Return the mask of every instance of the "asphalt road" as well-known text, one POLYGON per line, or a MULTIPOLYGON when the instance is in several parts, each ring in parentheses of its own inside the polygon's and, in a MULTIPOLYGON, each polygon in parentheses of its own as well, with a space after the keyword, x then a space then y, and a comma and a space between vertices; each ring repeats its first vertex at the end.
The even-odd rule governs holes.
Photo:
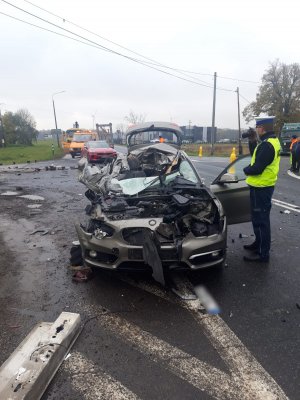
MULTIPOLYGON (((70 358, 64 362, 42 399, 198 399, 299 399, 300 387, 300 349, 299 342, 300 312, 299 238, 300 214, 293 204, 300 206, 300 183, 298 177, 288 175, 288 158, 282 158, 279 180, 274 195, 277 201, 272 208, 272 244, 271 261, 268 266, 246 264, 243 260, 243 244, 253 241, 251 223, 229 226, 227 266, 222 271, 208 270, 188 278, 195 284, 205 285, 221 307, 221 316, 209 316, 197 311, 197 303, 181 301, 172 293, 165 291, 143 275, 118 276, 100 271, 87 283, 72 282, 72 272, 67 268, 71 243, 76 237, 74 222, 84 218, 84 206, 89 203, 84 196, 85 187, 77 181, 76 161, 68 158, 54 164, 66 166, 65 170, 45 171, 44 167, 50 163, 39 163, 32 166, 42 168, 38 173, 29 169, 0 172, 0 200, 1 204, 0 225, 0 305, 2 312, 0 323, 0 364, 7 358, 38 321, 54 321, 62 311, 78 312, 86 323, 71 352, 70 358), (25 198, 21 195, 35 195, 44 198, 25 198)), ((227 163, 226 159, 195 159, 195 165, 208 185, 227 163)), ((181 276, 183 283, 187 277, 181 276)))

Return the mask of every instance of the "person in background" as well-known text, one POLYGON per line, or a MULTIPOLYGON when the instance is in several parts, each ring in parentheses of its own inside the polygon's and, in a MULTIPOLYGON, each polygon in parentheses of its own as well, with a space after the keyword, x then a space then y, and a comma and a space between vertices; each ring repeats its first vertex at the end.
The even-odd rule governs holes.
POLYGON ((255 146, 256 138, 255 136, 249 138, 249 146, 252 156, 250 165, 244 168, 244 172, 247 177, 246 181, 250 189, 250 197, 252 224, 255 236, 255 240, 252 244, 244 245, 245 249, 251 251, 252 253, 244 257, 244 261, 251 262, 267 263, 269 260, 269 256, 271 240, 270 215, 272 197, 279 170, 281 145, 274 132, 274 117, 267 117, 256 119, 256 132, 261 142, 255 146))
POLYGON ((300 155, 300 137, 298 138, 297 136, 297 138, 294 142, 291 148, 291 158, 292 160, 291 171, 298 173, 299 173, 300 155))
POLYGON ((299 155, 298 144, 296 143, 299 143, 300 139, 297 135, 293 135, 291 140, 290 151, 290 162, 291 164, 290 171, 295 172, 299 172, 299 155))
POLYGON ((164 143, 165 141, 165 139, 161 136, 159 136, 159 141, 160 143, 164 143))

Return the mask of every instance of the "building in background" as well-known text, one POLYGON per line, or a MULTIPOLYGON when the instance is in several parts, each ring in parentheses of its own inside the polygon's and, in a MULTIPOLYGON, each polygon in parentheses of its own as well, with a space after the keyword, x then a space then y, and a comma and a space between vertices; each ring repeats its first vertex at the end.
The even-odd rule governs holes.
MULTIPOLYGON (((194 125, 189 125, 187 126, 181 126, 183 133, 183 143, 212 143, 212 127, 201 127, 194 125)), ((237 143, 238 139, 238 130, 230 129, 217 129, 215 126, 215 132, 213 136, 214 143, 237 143)))

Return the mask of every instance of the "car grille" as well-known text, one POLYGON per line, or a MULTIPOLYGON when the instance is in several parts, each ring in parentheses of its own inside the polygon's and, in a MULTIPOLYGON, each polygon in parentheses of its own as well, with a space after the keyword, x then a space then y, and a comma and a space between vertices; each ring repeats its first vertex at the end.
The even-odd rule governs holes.
POLYGON ((169 260, 173 261, 174 260, 178 260, 178 255, 176 249, 160 249, 160 251, 159 252, 162 260, 169 260))
POLYGON ((146 230, 148 233, 149 229, 147 228, 126 228, 122 230, 122 236, 125 242, 129 244, 129 245, 142 246, 143 246, 144 240, 144 231, 146 234, 146 230))
POLYGON ((143 260, 143 253, 142 249, 128 249, 128 259, 133 260, 143 260))
MULTIPOLYGON (((177 251, 174 249, 166 249, 160 248, 159 251, 160 257, 162 261, 166 261, 170 260, 171 261, 178 260, 178 258, 177 251)), ((141 249, 128 249, 128 259, 133 260, 139 260, 139 261, 143 260, 143 250, 141 249)))

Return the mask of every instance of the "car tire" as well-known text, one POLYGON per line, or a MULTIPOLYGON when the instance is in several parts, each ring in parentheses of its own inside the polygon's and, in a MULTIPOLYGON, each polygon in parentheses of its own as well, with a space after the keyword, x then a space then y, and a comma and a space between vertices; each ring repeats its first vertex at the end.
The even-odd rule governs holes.
POLYGON ((70 250, 70 264, 73 266, 83 265, 83 260, 81 247, 79 246, 72 246, 70 250))

